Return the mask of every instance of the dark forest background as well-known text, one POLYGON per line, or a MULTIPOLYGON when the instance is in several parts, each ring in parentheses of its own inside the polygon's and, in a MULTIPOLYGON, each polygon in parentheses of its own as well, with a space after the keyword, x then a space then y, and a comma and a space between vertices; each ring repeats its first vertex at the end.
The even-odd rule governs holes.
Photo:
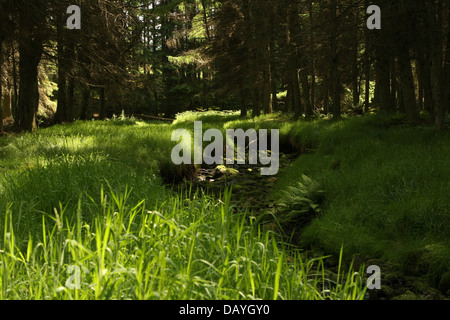
POLYGON ((364 113, 378 111, 388 114, 401 113, 411 122, 433 121, 439 130, 445 129, 445 116, 450 107, 450 2, 441 0, 375 0, 325 0, 321 1, 261 0, 218 1, 210 0, 83 1, 49 0, 17 1, 0 0, 0 63, 2 107, 0 116, 17 129, 31 131, 40 123, 62 123, 79 119, 104 118, 120 114, 172 118, 178 113, 188 110, 223 109, 239 109, 244 117, 250 112, 255 116, 277 112, 292 113, 295 118, 328 115, 339 118, 345 113, 364 113), (368 5, 379 5, 382 13, 382 30, 369 30, 366 26, 368 5), (66 28, 67 6, 80 5, 82 26, 79 31, 66 28))

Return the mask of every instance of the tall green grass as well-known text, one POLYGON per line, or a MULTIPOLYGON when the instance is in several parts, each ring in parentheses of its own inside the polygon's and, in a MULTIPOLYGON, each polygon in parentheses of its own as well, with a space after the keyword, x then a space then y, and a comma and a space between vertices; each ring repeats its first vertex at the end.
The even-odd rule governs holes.
MULTIPOLYGON (((115 119, 108 121, 90 121, 56 126, 28 134, 0 138, 0 285, 0 299, 296 299, 363 299, 365 291, 362 274, 351 271, 338 277, 324 268, 324 258, 307 258, 294 248, 282 242, 278 234, 268 230, 257 220, 231 206, 229 191, 221 196, 210 196, 198 192, 176 193, 162 185, 158 170, 158 162, 170 161, 171 131, 181 126, 192 126, 190 121, 173 125, 141 122, 133 119, 115 119), (80 287, 73 288, 72 275, 80 270, 80 287)), ((209 125, 214 126, 221 121, 214 115, 209 125)), ((236 121, 235 115, 229 115, 229 120, 236 121)))
POLYGON ((80 203, 74 215, 61 206, 52 213, 45 214, 33 227, 41 230, 40 235, 15 231, 13 220, 18 213, 6 208, 4 227, 1 233, 0 258, 0 299, 224 299, 240 300, 245 299, 363 299, 365 291, 361 274, 351 274, 331 281, 323 266, 323 258, 305 260, 300 253, 278 241, 279 237, 271 231, 263 231, 257 221, 249 220, 245 212, 235 213, 229 202, 230 193, 226 192, 221 200, 190 192, 173 197, 157 206, 148 209, 145 200, 137 203, 130 202, 131 190, 126 189, 121 193, 101 191, 99 198, 90 199, 98 211, 93 220, 86 220, 80 203), (70 277, 75 269, 80 271, 79 283, 70 277))

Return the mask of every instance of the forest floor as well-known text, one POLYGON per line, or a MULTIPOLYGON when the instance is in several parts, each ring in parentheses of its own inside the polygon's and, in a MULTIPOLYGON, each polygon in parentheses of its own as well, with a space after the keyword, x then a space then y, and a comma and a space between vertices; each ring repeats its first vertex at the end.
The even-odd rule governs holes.
MULTIPOLYGON (((238 211, 249 210, 249 214, 254 217, 263 217, 264 227, 275 231, 280 234, 284 235, 285 240, 300 248, 309 256, 321 256, 323 252, 316 252, 310 247, 303 247, 293 239, 301 238, 303 228, 307 227, 315 217, 311 217, 301 225, 295 222, 292 228, 292 220, 287 221, 284 216, 286 212, 280 204, 281 200, 273 195, 276 190, 276 183, 279 178, 289 174, 296 160, 302 156, 297 153, 280 153, 280 170, 278 174, 272 177, 262 176, 259 172, 261 165, 237 165, 203 166, 198 171, 194 181, 187 181, 176 184, 174 189, 199 188, 207 194, 223 194, 227 188, 232 188, 231 203, 236 207, 238 211)), ((344 262, 347 268, 351 263, 354 269, 358 269, 362 266, 367 267, 371 265, 377 265, 382 271, 381 290, 367 290, 366 299, 379 300, 445 300, 450 297, 449 293, 445 294, 439 288, 439 284, 432 284, 427 274, 429 265, 425 260, 433 254, 433 247, 429 247, 419 253, 408 261, 407 269, 417 269, 411 273, 398 263, 384 259, 363 257, 358 254, 353 254, 344 262)), ((324 261, 328 271, 337 274, 340 266, 337 256, 333 256, 324 261)), ((441 277, 445 279, 447 273, 441 277)))
MULTIPOLYGON (((49 127, 29 134, 11 134, 0 138, 0 219, 3 223, 0 232, 0 299, 59 299, 93 299, 230 300, 277 299, 284 300, 363 299, 365 292, 363 277, 353 277, 351 270, 341 269, 350 274, 337 277, 323 269, 323 258, 306 257, 289 245, 275 232, 262 228, 258 221, 248 219, 250 208, 237 208, 228 191, 218 196, 208 195, 193 189, 175 192, 164 184, 161 169, 166 165, 170 172, 171 134, 178 127, 189 127, 190 121, 179 124, 148 122, 124 118, 105 121, 87 121, 49 127), (71 270, 78 270, 79 283, 68 283, 71 270)), ((215 114, 215 121, 204 121, 208 125, 220 128, 223 124, 224 114, 215 114)), ((231 119, 239 119, 234 114, 231 119)))
MULTIPOLYGON (((231 204, 236 207, 238 211, 249 210, 249 214, 254 217, 264 216, 264 227, 283 235, 286 240, 296 246, 300 245, 291 239, 294 237, 301 237, 302 229, 306 227, 313 219, 306 221, 306 224, 295 230, 290 225, 291 221, 283 221, 283 211, 280 205, 280 200, 273 197, 278 176, 272 177, 261 176, 258 172, 260 167, 253 165, 232 165, 227 167, 223 166, 216 167, 212 166, 207 169, 200 169, 195 180, 178 184, 175 188, 193 187, 202 189, 206 193, 223 194, 227 188, 232 188, 231 204)), ((450 298, 450 294, 444 294, 437 285, 430 282, 427 274, 428 262, 424 261, 432 252, 432 248, 426 249, 415 257, 416 261, 409 261, 409 267, 419 269, 412 273, 404 272, 404 268, 400 265, 391 261, 378 258, 364 258, 355 253, 350 260, 344 261, 347 268, 351 262, 354 268, 358 269, 362 266, 376 265, 383 271, 381 280, 382 286, 380 290, 367 290, 366 299, 377 300, 445 300, 450 298)), ((281 166, 279 176, 289 174, 289 169, 297 158, 298 154, 281 154, 281 166)), ((336 274, 340 266, 338 259, 334 256, 324 261, 328 271, 336 274)), ((312 248, 299 246, 309 256, 320 256, 323 252, 316 253, 312 248)))
MULTIPOLYGON (((354 267, 375 265, 381 268, 381 290, 368 290, 368 299, 412 299, 423 300, 448 299, 450 295, 450 247, 448 230, 450 226, 450 203, 447 195, 450 190, 446 177, 450 178, 446 159, 450 154, 448 133, 438 134, 430 125, 411 126, 398 117, 385 117, 355 118, 338 123, 323 121, 298 124, 283 131, 283 125, 276 121, 285 135, 281 138, 287 153, 280 153, 281 170, 275 177, 265 177, 258 174, 260 166, 242 165, 228 166, 229 170, 238 170, 229 176, 216 174, 223 168, 208 167, 200 169, 194 185, 221 193, 225 187, 232 186, 234 200, 238 208, 250 208, 255 216, 266 215, 266 227, 271 228, 284 235, 286 239, 312 256, 333 255, 326 262, 328 268, 335 273, 339 267, 339 251, 344 248, 344 261, 348 267, 352 262, 354 267), (292 212, 297 212, 295 219, 287 218, 292 212)), ((264 119, 258 123, 263 128, 274 128, 274 122, 264 119)), ((246 129, 248 124, 238 120, 231 127, 242 126, 246 129)))
MULTIPOLYGON (((436 132, 431 125, 411 126, 398 117, 386 118, 374 116, 356 117, 337 122, 324 119, 294 122, 281 115, 242 119, 236 113, 186 113, 173 124, 141 122, 135 119, 83 122, 56 126, 25 135, 8 135, 0 139, 0 207, 5 229, 0 241, 3 246, 10 244, 8 236, 13 212, 17 247, 3 247, 2 251, 20 250, 26 259, 37 254, 38 259, 24 269, 18 269, 10 284, 0 284, 0 296, 17 292, 10 287, 35 274, 37 286, 51 296, 56 294, 55 281, 50 279, 44 284, 40 282, 40 270, 49 266, 59 275, 65 272, 66 264, 56 267, 38 252, 51 237, 51 248, 63 248, 58 244, 58 215, 52 217, 51 212, 63 212, 68 222, 68 238, 75 234, 77 212, 83 212, 83 220, 106 230, 105 220, 98 221, 99 207, 108 212, 118 205, 120 214, 135 210, 144 198, 146 207, 168 214, 172 220, 166 222, 179 236, 173 254, 177 255, 177 245, 191 253, 188 264, 195 277, 179 278, 180 268, 184 268, 186 261, 178 260, 179 266, 160 278, 167 286, 175 288, 187 280, 183 297, 212 298, 237 297, 274 298, 271 274, 278 274, 277 270, 283 263, 283 284, 278 287, 282 298, 324 298, 313 290, 300 293, 291 284, 295 261, 291 254, 273 246, 273 231, 293 248, 300 249, 303 257, 327 257, 323 263, 331 280, 341 270, 363 270, 371 264, 381 268, 381 290, 370 290, 365 298, 378 299, 447 299, 450 292, 450 169, 450 134, 436 132), (280 129, 280 170, 276 176, 260 176, 260 166, 200 166, 193 179, 193 192, 170 192, 161 181, 162 167, 172 171, 170 164, 170 134, 177 128, 191 129, 194 119, 203 121, 204 128, 280 129), (254 284, 252 264, 242 275, 242 282, 234 283, 233 277, 216 270, 235 270, 227 266, 229 259, 222 251, 228 237, 234 238, 233 254, 255 260, 264 283, 254 284), (223 214, 229 209, 236 213, 238 222, 243 213, 254 218, 246 232, 237 225, 232 228, 223 214), (42 213, 57 225, 42 241, 42 213), (242 234, 253 234, 251 225, 256 219, 264 231, 255 238, 242 238, 242 234), (271 247, 270 252, 248 251, 253 241, 271 247), (199 233, 214 237, 193 247, 193 240, 199 233), (218 225, 231 227, 218 236, 211 233, 218 225), (232 187, 230 203, 217 200, 227 194, 226 187, 232 187), (196 187, 207 191, 203 199, 197 199, 196 187), (198 261, 208 261, 208 278, 204 278, 205 266, 198 261), (211 285, 198 291, 201 282, 211 285), (213 216, 200 216, 204 211, 214 213, 213 216), (104 196, 114 201, 111 205, 103 200, 104 196), (202 221, 222 217, 221 221, 202 221), (226 283, 228 292, 220 289, 226 283)), ((132 281, 124 276, 123 285, 131 290, 126 297, 139 298, 157 291, 161 298, 181 298, 178 291, 161 291, 162 283, 152 282, 146 294, 133 291, 132 281)), ((349 287, 337 286, 336 298, 348 296, 349 288, 356 289, 350 296, 359 297, 356 284, 349 287)), ((164 232, 154 245, 170 246, 164 232)), ((109 247, 98 252, 102 257, 106 249, 116 254, 116 249, 109 247)), ((88 256, 81 261, 91 261, 90 270, 97 264, 88 256)), ((131 266, 141 262, 132 260, 125 263, 131 266)), ((153 270, 155 277, 164 270, 153 270)), ((136 230, 141 234, 148 231, 136 230)))

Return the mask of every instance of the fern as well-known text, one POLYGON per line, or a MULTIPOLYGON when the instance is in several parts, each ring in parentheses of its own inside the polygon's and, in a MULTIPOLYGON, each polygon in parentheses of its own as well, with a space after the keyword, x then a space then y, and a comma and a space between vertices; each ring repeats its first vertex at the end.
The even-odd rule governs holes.
POLYGON ((324 192, 318 183, 305 175, 302 175, 301 181, 297 182, 296 186, 289 186, 285 192, 284 190, 284 195, 278 205, 281 216, 281 220, 285 222, 289 222, 305 224, 320 213, 320 204, 322 201, 324 196, 324 192))

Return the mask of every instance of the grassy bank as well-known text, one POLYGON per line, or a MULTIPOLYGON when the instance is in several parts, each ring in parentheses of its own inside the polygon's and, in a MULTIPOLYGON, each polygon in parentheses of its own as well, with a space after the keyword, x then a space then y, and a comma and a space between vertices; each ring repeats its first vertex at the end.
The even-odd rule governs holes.
POLYGON ((410 126, 399 116, 387 117, 377 116, 355 117, 338 122, 324 119, 306 121, 292 121, 281 114, 249 119, 231 118, 223 124, 223 128, 262 129, 279 129, 281 149, 290 152, 298 152, 302 155, 282 174, 278 177, 272 197, 275 202, 291 204, 277 212, 278 219, 285 222, 284 228, 288 236, 296 229, 293 242, 318 254, 331 254, 336 257, 343 246, 346 260, 350 261, 355 257, 360 261, 380 259, 384 262, 394 265, 406 275, 421 279, 438 288, 450 268, 450 168, 448 164, 450 157, 450 134, 437 132, 432 125, 410 126), (291 194, 285 194, 289 188, 293 188, 291 194))
POLYGON ((275 198, 283 197, 286 186, 292 186, 305 175, 314 180, 325 192, 324 200, 320 204, 321 211, 307 228, 302 231, 297 240, 302 246, 314 248, 317 252, 338 253, 342 245, 349 256, 357 255, 365 259, 380 258, 398 264, 406 274, 427 277, 436 285, 439 277, 450 268, 450 168, 448 164, 450 157, 450 134, 436 132, 434 128, 426 126, 414 127, 403 124, 396 119, 387 119, 376 117, 351 119, 340 122, 319 121, 292 127, 291 136, 297 144, 305 144, 315 151, 301 156, 278 182, 275 198))

